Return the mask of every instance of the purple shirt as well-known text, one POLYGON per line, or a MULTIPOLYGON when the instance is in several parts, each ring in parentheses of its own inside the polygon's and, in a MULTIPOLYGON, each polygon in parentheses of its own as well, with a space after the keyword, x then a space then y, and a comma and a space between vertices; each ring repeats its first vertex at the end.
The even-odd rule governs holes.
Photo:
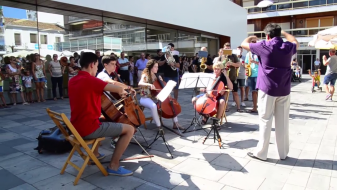
POLYGON ((257 80, 256 88, 262 91, 271 96, 286 96, 290 94, 291 86, 291 78, 292 74, 291 63, 292 56, 296 53, 296 44, 289 42, 283 42, 283 39, 280 37, 275 37, 269 41, 264 41, 256 43, 250 43, 251 52, 257 55, 260 63, 257 80))
POLYGON ((143 59, 138 59, 136 62, 135 66, 136 66, 138 70, 144 70, 148 61, 147 59, 141 60, 143 59))

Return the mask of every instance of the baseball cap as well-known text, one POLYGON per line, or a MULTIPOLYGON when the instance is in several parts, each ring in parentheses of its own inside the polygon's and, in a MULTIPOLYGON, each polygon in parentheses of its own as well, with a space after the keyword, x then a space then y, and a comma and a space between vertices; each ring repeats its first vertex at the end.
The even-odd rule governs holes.
POLYGON ((167 44, 172 47, 174 47, 174 44, 172 43, 167 44))

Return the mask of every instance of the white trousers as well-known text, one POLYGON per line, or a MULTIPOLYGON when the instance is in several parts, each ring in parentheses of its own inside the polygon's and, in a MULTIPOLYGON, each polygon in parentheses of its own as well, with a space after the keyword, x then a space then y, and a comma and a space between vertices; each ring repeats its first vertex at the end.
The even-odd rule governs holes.
POLYGON ((133 86, 133 73, 131 72, 129 72, 129 76, 130 86, 133 86))
POLYGON ((138 80, 137 78, 138 82, 139 84, 139 80, 140 81, 143 70, 138 70, 137 75, 138 80))
MULTIPOLYGON (((152 99, 148 98, 141 97, 141 98, 139 103, 146 108, 150 109, 151 110, 151 114, 153 119, 155 122, 157 126, 158 127, 162 126, 161 125, 159 116, 157 106, 153 101, 152 99)), ((174 122, 178 122, 178 118, 176 117, 174 117, 173 120, 174 122)))
POLYGON ((280 159, 285 159, 289 151, 289 121, 290 99, 290 95, 286 96, 275 97, 268 95, 259 89, 258 94, 258 102, 259 124, 259 141, 253 155, 259 158, 265 160, 267 159, 268 150, 270 141, 270 137, 272 125, 273 117, 275 117, 275 129, 276 143, 280 159))

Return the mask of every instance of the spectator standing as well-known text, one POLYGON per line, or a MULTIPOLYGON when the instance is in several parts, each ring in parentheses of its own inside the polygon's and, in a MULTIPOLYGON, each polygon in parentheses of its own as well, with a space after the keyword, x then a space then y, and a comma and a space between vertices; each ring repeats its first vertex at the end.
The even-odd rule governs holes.
POLYGON ((149 60, 145 59, 145 54, 143 53, 141 53, 141 58, 137 60, 136 65, 135 63, 135 67, 137 71, 138 83, 141 78, 142 73, 145 68, 148 61, 149 60))
MULTIPOLYGON (((252 93, 253 109, 246 111, 249 113, 256 113, 258 112, 257 108, 258 96, 258 91, 256 87, 257 81, 259 64, 259 60, 257 55, 251 52, 248 52, 246 56, 245 63, 250 66, 251 71, 251 75, 247 77, 247 84, 252 93)), ((256 41, 252 41, 251 43, 256 43, 256 41)))
POLYGON ((13 57, 11 57, 10 60, 10 64, 7 64, 6 69, 7 74, 9 75, 10 83, 10 92, 12 97, 13 105, 16 105, 17 94, 20 93, 23 103, 23 105, 27 105, 30 104, 26 102, 24 97, 22 85, 21 72, 21 66, 18 65, 16 59, 13 57))
POLYGON ((130 80, 129 75, 129 67, 130 63, 128 59, 126 58, 125 57, 125 53, 123 52, 121 52, 121 56, 118 60, 119 66, 119 71, 120 77, 125 84, 128 85, 129 85, 130 80))
POLYGON ((320 69, 321 63, 319 60, 319 59, 318 57, 314 63, 314 67, 316 71, 317 70, 320 69))
POLYGON ((45 76, 46 76, 44 62, 40 59, 40 55, 38 54, 33 55, 35 56, 31 56, 33 61, 32 68, 33 66, 32 71, 35 83, 37 93, 38 101, 39 103, 41 99, 41 101, 43 102, 47 101, 44 98, 44 91, 46 79, 45 76))
POLYGON ((242 53, 243 51, 241 46, 237 47, 238 54, 237 55, 238 58, 240 63, 240 68, 239 66, 237 81, 239 86, 241 99, 241 106, 245 107, 246 106, 244 102, 245 90, 245 82, 246 78, 245 71, 245 56, 242 55, 242 53))
POLYGON ((63 99, 63 79, 64 67, 63 69, 60 63, 59 63, 57 54, 55 54, 53 55, 53 59, 54 60, 50 61, 49 67, 49 71, 51 75, 52 88, 52 92, 54 100, 56 101, 57 99, 56 89, 58 86, 59 94, 60 98, 63 99))

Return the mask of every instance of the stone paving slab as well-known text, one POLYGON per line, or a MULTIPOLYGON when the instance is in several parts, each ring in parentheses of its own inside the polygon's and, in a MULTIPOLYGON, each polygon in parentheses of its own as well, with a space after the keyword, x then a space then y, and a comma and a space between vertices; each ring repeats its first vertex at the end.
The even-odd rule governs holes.
MULTIPOLYGON (((70 115, 69 103, 67 99, 54 102, 36 103, 28 106, 18 105, 0 111, 0 189, 128 189, 150 190, 165 189, 223 189, 227 190, 248 189, 266 189, 279 190, 314 189, 321 190, 337 188, 337 129, 337 101, 330 102, 324 101, 325 93, 318 92, 311 93, 311 81, 305 74, 302 83, 293 83, 292 87, 289 126, 290 147, 288 158, 284 160, 278 159, 277 147, 275 141, 275 130, 272 128, 268 158, 267 162, 251 159, 246 152, 254 150, 259 138, 257 114, 240 113, 236 112, 236 108, 231 106, 233 96, 230 96, 229 109, 227 113, 228 123, 224 124, 219 132, 224 142, 224 149, 220 149, 212 138, 203 143, 205 132, 201 130, 194 132, 186 133, 181 137, 167 130, 165 135, 174 157, 172 160, 161 138, 148 151, 156 157, 129 161, 120 162, 122 166, 134 171, 134 175, 129 177, 103 176, 96 166, 88 166, 84 172, 77 186, 73 186, 73 182, 77 173, 75 169, 68 167, 64 175, 60 175, 60 171, 68 155, 47 153, 39 154, 33 149, 38 146, 36 138, 41 130, 51 128, 55 126, 46 113, 47 108, 70 115)), ((179 101, 182 105, 182 112, 179 117, 179 121, 184 127, 188 127, 194 115, 193 107, 190 103, 191 90, 180 90, 179 101)), ((143 127, 139 128, 148 143, 152 142, 157 132, 157 127, 152 123, 147 122, 147 131, 143 127)), ((102 161, 109 161, 113 153, 109 137, 102 142, 100 151, 108 156, 102 161)), ((122 158, 140 156, 142 151, 137 145, 130 144, 122 158)), ((84 162, 76 153, 71 160, 79 165, 84 162)), ((139 132, 135 135, 142 144, 147 144, 139 132)), ((164 118, 164 122, 168 127, 172 127, 172 121, 164 118)), ((252 101, 246 101, 247 107, 242 109, 252 109, 252 101)), ((150 115, 149 110, 145 109, 145 115, 150 115)), ((204 127, 210 127, 209 123, 204 127)), ((105 168, 108 164, 103 164, 105 168)))

